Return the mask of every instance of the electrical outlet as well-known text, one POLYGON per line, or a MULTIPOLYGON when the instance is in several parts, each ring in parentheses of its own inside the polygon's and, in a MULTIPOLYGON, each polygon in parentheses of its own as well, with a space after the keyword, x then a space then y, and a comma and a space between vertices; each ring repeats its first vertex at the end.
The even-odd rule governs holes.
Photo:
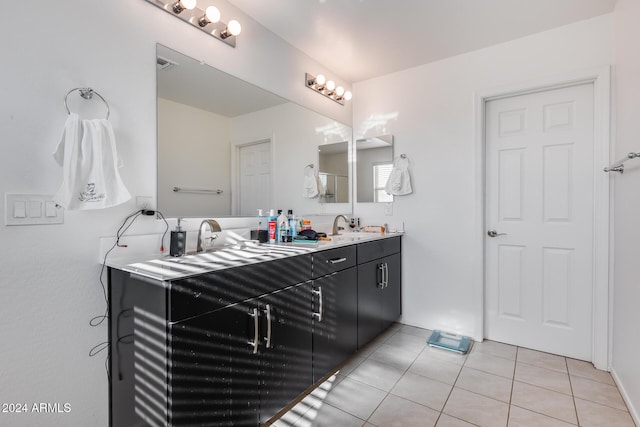
POLYGON ((137 196, 136 199, 136 206, 138 210, 149 209, 153 209, 152 202, 153 204, 153 198, 150 196, 137 196))
POLYGON ((389 202, 387 203, 385 203, 384 210, 384 214, 387 216, 392 216, 393 214, 393 203, 389 202))

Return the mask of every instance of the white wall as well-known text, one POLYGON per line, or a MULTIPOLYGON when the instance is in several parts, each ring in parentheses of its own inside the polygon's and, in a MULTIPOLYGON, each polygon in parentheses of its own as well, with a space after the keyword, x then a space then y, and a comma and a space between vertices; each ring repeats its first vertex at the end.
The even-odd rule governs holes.
MULTIPOLYGON (((637 337, 640 314, 638 307, 640 300, 640 275, 638 271, 638 258, 640 242, 640 228, 638 224, 640 217, 640 161, 632 160, 625 164, 625 171, 623 175, 613 174, 615 200, 614 207, 615 228, 614 237, 614 289, 613 356, 612 371, 628 403, 633 402, 630 408, 636 422, 640 424, 640 373, 637 356, 640 352, 640 342, 637 337)), ((638 40, 640 40, 640 3, 636 0, 618 0, 614 12, 615 79, 614 84, 616 115, 616 128, 615 159, 621 158, 630 152, 640 152, 640 56, 638 52, 638 40)))
MULTIPOLYGON (((109 100, 119 153, 125 165, 121 172, 124 182, 134 196, 156 196, 156 103, 155 62, 156 42, 161 43, 345 123, 351 122, 351 105, 340 106, 308 90, 303 83, 304 71, 336 75, 258 25, 247 16, 235 11, 222 0, 215 2, 225 17, 231 16, 242 22, 243 30, 235 50, 142 0, 66 0, 62 3, 45 0, 33 0, 0 14, 0 51, 3 57, 0 72, 0 131, 3 153, 0 157, 0 192, 53 194, 61 181, 61 172, 51 156, 59 139, 66 115, 62 98, 71 88, 91 86, 109 100)), ((108 421, 108 388, 104 366, 104 353, 95 358, 88 358, 89 349, 107 339, 106 323, 94 329, 88 326, 89 318, 104 313, 105 303, 98 279, 99 236, 113 236, 125 216, 137 209, 134 200, 121 206, 95 212, 66 212, 64 225, 8 227, 0 225, 0 402, 58 402, 71 404, 71 412, 64 414, 0 414, 0 424, 10 426, 62 426, 67 427, 106 426, 108 421)), ((142 218, 129 232, 136 233, 148 226, 150 218, 142 218)), ((84 104, 76 99, 74 106, 80 110, 84 104)), ((4 198, 0 199, 0 210, 4 213, 4 198)))
POLYGON ((223 116, 165 99, 158 98, 158 170, 163 171, 158 176, 158 205, 166 217, 190 217, 227 216, 231 215, 231 203, 230 130, 231 120, 223 116), (173 192, 175 187, 222 190, 222 194, 213 194, 173 192))
POLYGON ((476 180, 478 176, 475 139, 474 106, 475 93, 498 87, 612 63, 612 15, 605 15, 600 17, 466 54, 356 84, 354 95, 354 139, 386 133, 395 135, 394 154, 405 153, 412 162, 414 194, 394 198, 392 216, 384 216, 384 206, 372 204, 355 204, 355 214, 364 218, 366 223, 404 221, 407 234, 403 239, 403 322, 432 329, 439 328, 480 338, 482 316, 478 301, 482 294, 481 252, 477 246, 477 234, 483 225, 477 223, 476 180))

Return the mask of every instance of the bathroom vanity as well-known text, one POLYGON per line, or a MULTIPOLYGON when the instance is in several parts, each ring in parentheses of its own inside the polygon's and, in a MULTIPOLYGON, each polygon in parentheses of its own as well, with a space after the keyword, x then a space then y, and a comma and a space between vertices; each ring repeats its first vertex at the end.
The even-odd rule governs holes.
POLYGON ((163 258, 123 264, 111 263, 109 270, 110 315, 110 425, 116 427, 141 426, 257 426, 266 422, 313 385, 337 369, 346 359, 400 317, 400 262, 401 236, 381 236, 343 237, 311 248, 281 245, 243 244, 213 252, 177 258, 163 258))

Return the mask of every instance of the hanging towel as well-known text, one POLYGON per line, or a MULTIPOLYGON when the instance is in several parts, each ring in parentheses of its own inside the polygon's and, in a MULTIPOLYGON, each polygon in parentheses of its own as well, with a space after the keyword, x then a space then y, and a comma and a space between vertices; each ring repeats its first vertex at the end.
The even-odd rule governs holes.
POLYGON ((303 197, 308 198, 313 198, 319 195, 319 191, 318 186, 319 182, 318 178, 312 165, 307 165, 304 170, 303 191, 303 197))
POLYGON ((122 182, 118 170, 122 165, 117 156, 114 133, 110 122, 104 119, 80 120, 78 114, 72 113, 67 118, 62 137, 53 156, 62 169, 63 175, 62 185, 52 199, 58 204, 68 210, 79 210, 102 209, 123 203, 131 199, 131 195, 122 182))
POLYGON ((410 179, 409 162, 408 158, 403 155, 395 158, 393 167, 386 184, 385 191, 389 194, 398 196, 412 194, 412 189, 410 179))

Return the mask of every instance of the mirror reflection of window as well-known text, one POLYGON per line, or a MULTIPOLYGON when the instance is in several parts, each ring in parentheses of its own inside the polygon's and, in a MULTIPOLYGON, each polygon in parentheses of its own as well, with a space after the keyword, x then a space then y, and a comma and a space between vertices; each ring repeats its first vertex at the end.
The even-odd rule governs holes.
POLYGON ((393 163, 378 163, 373 165, 374 195, 373 193, 374 202, 393 202, 393 195, 387 193, 385 188, 393 167, 393 163))

